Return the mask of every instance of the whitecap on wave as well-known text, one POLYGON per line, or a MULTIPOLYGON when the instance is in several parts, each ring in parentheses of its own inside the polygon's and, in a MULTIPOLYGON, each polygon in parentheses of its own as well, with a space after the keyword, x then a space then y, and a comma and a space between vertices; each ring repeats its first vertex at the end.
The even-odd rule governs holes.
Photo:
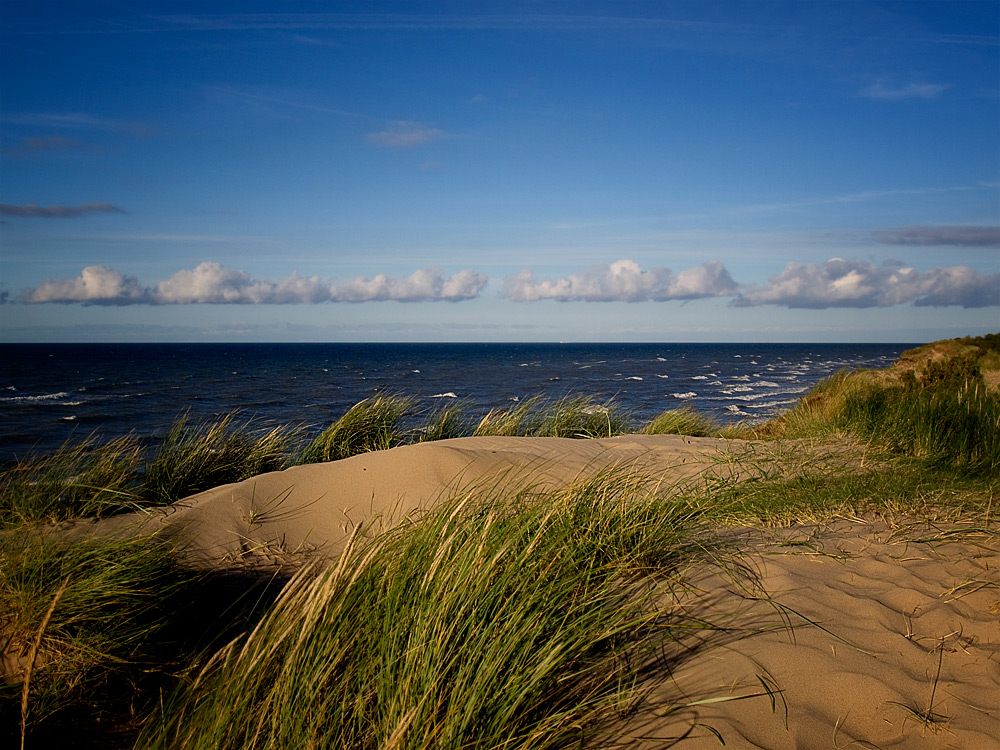
POLYGON ((780 400, 760 403, 746 404, 746 408, 761 409, 769 409, 797 403, 798 399, 789 399, 787 400, 780 400))
POLYGON ((0 398, 0 401, 10 403, 28 403, 50 401, 54 401, 68 397, 69 393, 61 390, 60 392, 35 396, 16 396, 0 398))
POLYGON ((457 398, 457 395, 453 392, 448 392, 446 393, 436 394, 429 397, 431 398, 457 398))
POLYGON ((689 399, 697 397, 698 394, 695 392, 686 392, 684 393, 676 393, 670 394, 674 397, 680 399, 689 399))

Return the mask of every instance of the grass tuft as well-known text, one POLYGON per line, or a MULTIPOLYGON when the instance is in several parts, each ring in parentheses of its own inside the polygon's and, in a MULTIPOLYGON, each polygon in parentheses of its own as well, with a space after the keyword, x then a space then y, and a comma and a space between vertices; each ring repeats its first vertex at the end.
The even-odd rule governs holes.
POLYGON ((678 434, 696 437, 717 436, 723 428, 715 420, 697 411, 692 407, 688 405, 680 408, 665 411, 656 416, 643 426, 640 432, 648 435, 663 434, 678 434))
POLYGON ((659 646, 664 649, 684 621, 678 605, 688 566, 710 558, 697 516, 686 506, 622 476, 606 475, 554 494, 500 485, 457 497, 415 522, 365 542, 357 539, 334 570, 302 572, 289 583, 277 604, 253 632, 218 652, 192 683, 175 695, 149 725, 140 743, 146 748, 268 748, 272 747, 433 748, 500 747, 534 749, 576 747, 633 698, 634 669, 659 646))
POLYGON ((378 396, 361 401, 309 443, 298 456, 297 463, 303 464, 338 460, 367 452, 392 448, 404 442, 404 432, 401 426, 403 418, 412 411, 414 401, 410 398, 391 396, 378 396))
POLYGON ((595 438, 611 437, 629 432, 631 426, 627 415, 615 401, 602 402, 591 396, 574 396, 551 401, 537 395, 519 402, 507 410, 493 410, 483 417, 473 434, 477 436, 520 436, 543 437, 595 438))
POLYGON ((93 436, 77 443, 67 443, 53 455, 33 456, 0 473, 0 527, 17 527, 27 523, 51 523, 82 516, 101 517, 125 508, 134 508, 139 499, 135 487, 136 473, 142 462, 142 451, 137 441, 129 436, 102 445, 93 436))
POLYGON ((80 539, 63 541, 28 528, 0 535, 0 653, 3 657, 3 678, 0 682, 0 716, 9 727, 22 724, 29 735, 55 714, 70 708, 79 713, 84 707, 99 713, 115 700, 126 703, 134 699, 132 684, 159 659, 153 646, 157 634, 170 622, 173 605, 184 585, 194 578, 176 565, 172 548, 150 537, 109 540, 80 539))
POLYGON ((260 433, 253 432, 248 423, 238 423, 236 414, 229 414, 214 422, 191 423, 185 416, 176 421, 161 442, 142 475, 141 496, 149 504, 168 504, 189 495, 221 485, 246 479, 258 474, 285 468, 288 462, 288 453, 295 440, 296 432, 287 428, 276 428, 260 433))
POLYGON ((473 428, 467 415, 467 404, 461 401, 445 402, 430 413, 425 423, 415 431, 417 442, 425 442, 464 437, 472 434, 473 428))

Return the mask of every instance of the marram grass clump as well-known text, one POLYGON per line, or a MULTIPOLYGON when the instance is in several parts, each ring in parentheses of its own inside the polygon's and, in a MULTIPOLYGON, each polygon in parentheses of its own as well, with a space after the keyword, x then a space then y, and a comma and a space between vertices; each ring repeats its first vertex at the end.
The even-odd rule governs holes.
MULTIPOLYGON (((113 704, 135 705, 134 683, 162 666, 158 638, 177 611, 177 602, 185 586, 195 578, 176 564, 174 550, 161 540, 144 536, 115 539, 65 539, 30 528, 0 534, 0 654, 4 658, 0 685, 0 723, 12 731, 17 725, 28 738, 55 714, 70 709, 99 715, 113 704)), ((9 734, 0 730, 0 740, 9 734)))
POLYGON ((641 482, 608 474, 560 491, 543 493, 502 483, 453 498, 420 519, 369 540, 356 536, 333 570, 301 570, 257 628, 216 653, 193 680, 171 697, 149 724, 138 745, 145 748, 253 750, 257 748, 543 749, 578 747, 635 701, 635 670, 655 654, 669 660, 678 629, 694 625, 681 611, 688 568, 720 561, 696 515, 684 503, 666 498, 641 482))
POLYGON ((298 459, 299 464, 338 460, 366 452, 388 449, 404 443, 403 420, 413 409, 413 399, 395 396, 378 396, 361 401, 310 442, 303 450, 298 459))
POLYGON ((30 456, 0 471, 0 528, 16 527, 28 523, 51 523, 79 517, 100 517, 170 503, 197 492, 289 466, 292 451, 300 440, 300 430, 291 426, 257 430, 251 422, 241 422, 234 413, 214 421, 194 422, 184 416, 175 421, 162 440, 147 448, 134 435, 102 443, 95 434, 77 442, 69 441, 53 454, 30 456))
POLYGON ((859 440, 871 451, 918 459, 928 463, 946 465, 989 475, 1000 469, 1000 392, 988 387, 977 360, 968 356, 957 356, 950 359, 928 359, 920 369, 841 372, 821 382, 790 411, 756 430, 763 437, 838 439, 849 437, 859 440))
POLYGON ((665 411, 656 416, 643 426, 640 431, 644 434, 677 434, 695 437, 717 436, 723 428, 713 419, 689 406, 665 411))
POLYGON ((263 473, 282 469, 287 466, 290 451, 297 439, 297 430, 279 427, 261 432, 253 430, 250 424, 240 424, 233 413, 213 422, 190 422, 185 416, 176 421, 159 444, 141 477, 141 497, 152 505, 168 504, 186 496, 224 484, 235 482, 263 473))
POLYGON ((506 410, 492 410, 482 418, 472 434, 479 436, 520 436, 543 437, 594 438, 610 437, 631 431, 631 425, 627 415, 620 406, 612 400, 602 402, 592 396, 577 396, 551 400, 536 395, 523 400, 506 410))

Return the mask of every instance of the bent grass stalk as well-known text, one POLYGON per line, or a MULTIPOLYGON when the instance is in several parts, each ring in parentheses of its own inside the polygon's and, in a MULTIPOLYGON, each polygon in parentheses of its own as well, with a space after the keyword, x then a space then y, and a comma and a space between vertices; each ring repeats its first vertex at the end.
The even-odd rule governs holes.
POLYGON ((71 577, 67 576, 54 596, 40 624, 32 643, 24 676, 21 697, 20 709, 21 727, 20 748, 24 750, 27 731, 27 723, 29 699, 31 680, 42 639, 54 611, 70 582, 71 577))

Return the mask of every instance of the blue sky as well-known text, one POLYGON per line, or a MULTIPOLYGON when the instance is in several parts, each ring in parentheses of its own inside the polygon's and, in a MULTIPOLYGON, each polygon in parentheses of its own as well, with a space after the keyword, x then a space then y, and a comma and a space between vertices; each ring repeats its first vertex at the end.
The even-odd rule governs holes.
POLYGON ((605 2, 303 3, 59 2, 0 0, 0 338, 5 341, 917 341, 1000 330, 1000 9, 994 1, 605 2))

